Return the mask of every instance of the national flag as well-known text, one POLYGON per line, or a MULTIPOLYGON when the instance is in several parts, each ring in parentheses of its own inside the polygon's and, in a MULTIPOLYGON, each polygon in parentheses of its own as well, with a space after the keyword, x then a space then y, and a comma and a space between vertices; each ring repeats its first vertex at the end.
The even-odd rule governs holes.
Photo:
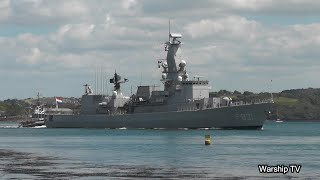
POLYGON ((62 97, 56 97, 56 102, 58 103, 62 103, 62 97))

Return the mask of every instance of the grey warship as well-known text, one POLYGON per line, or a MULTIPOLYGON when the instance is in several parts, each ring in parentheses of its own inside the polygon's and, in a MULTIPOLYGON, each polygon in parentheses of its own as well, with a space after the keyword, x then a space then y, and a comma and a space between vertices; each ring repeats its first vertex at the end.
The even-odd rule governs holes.
POLYGON ((147 129, 175 129, 186 128, 190 129, 207 128, 234 129, 261 129, 266 119, 266 112, 269 112, 270 107, 273 102, 271 98, 267 100, 252 103, 232 102, 232 98, 224 97, 209 97, 209 92, 210 88, 207 80, 201 80, 199 76, 190 81, 186 69, 186 61, 176 59, 176 54, 181 45, 181 41, 182 35, 178 33, 169 33, 169 41, 165 43, 167 54, 166 59, 158 61, 158 65, 162 70, 161 82, 165 85, 163 90, 156 86, 138 86, 136 94, 130 97, 123 95, 120 85, 128 81, 127 79, 123 79, 116 72, 110 82, 114 84, 114 90, 112 96, 108 96, 92 93, 92 89, 89 85, 85 85, 85 93, 82 97, 80 113, 71 115, 47 115, 45 119, 45 125, 49 128, 108 128, 147 129))

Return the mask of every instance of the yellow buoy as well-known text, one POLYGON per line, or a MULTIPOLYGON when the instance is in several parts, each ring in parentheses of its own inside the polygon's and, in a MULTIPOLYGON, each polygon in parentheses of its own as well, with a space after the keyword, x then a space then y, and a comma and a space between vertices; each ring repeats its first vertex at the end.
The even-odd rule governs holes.
POLYGON ((205 135, 205 145, 210 145, 211 143, 211 139, 210 135, 205 135))

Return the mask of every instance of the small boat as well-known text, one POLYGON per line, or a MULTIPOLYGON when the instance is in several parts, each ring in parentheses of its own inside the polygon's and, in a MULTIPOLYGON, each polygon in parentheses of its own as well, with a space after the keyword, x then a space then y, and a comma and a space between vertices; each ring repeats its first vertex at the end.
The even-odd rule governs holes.
POLYGON ((43 104, 41 104, 40 99, 40 93, 38 93, 37 98, 37 104, 32 108, 33 110, 33 112, 31 116, 25 120, 21 122, 19 127, 30 127, 41 126, 45 125, 44 121, 45 113, 45 109, 43 104))
POLYGON ((31 116, 25 120, 21 122, 20 123, 19 127, 41 127, 45 126, 45 116, 49 115, 66 114, 72 114, 73 112, 71 109, 67 108, 58 108, 57 101, 57 97, 56 100, 56 107, 54 108, 49 108, 45 107, 45 105, 40 102, 40 96, 38 92, 38 100, 36 106, 33 107, 33 112, 31 116))
POLYGON ((279 117, 278 108, 277 110, 276 118, 275 122, 283 122, 279 117))

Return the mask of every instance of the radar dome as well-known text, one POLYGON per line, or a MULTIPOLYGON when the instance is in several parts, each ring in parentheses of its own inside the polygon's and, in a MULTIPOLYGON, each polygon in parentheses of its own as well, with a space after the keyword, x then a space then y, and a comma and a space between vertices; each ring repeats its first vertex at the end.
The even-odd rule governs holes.
POLYGON ((113 96, 117 96, 117 91, 113 91, 113 96))
POLYGON ((228 101, 230 101, 230 98, 228 97, 224 97, 223 100, 228 101))
POLYGON ((163 73, 162 75, 162 79, 166 79, 167 78, 167 74, 163 73))
POLYGON ((168 66, 167 62, 163 62, 165 63, 162 63, 162 67, 168 67, 168 66))
POLYGON ((178 81, 182 81, 182 77, 180 76, 178 76, 178 81))
POLYGON ((186 61, 185 60, 181 60, 180 65, 179 63, 179 67, 185 67, 186 65, 186 61))

